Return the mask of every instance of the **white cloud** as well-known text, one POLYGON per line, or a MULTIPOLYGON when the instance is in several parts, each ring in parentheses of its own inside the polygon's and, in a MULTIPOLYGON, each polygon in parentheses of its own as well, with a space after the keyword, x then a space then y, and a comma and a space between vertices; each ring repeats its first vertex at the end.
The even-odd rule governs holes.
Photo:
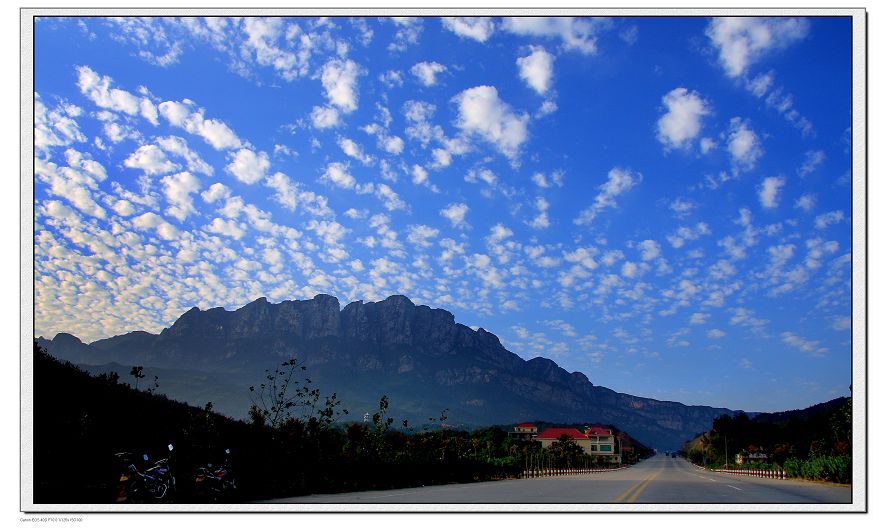
POLYGON ((432 244, 427 240, 438 236, 440 230, 424 225, 411 225, 407 227, 407 241, 421 248, 429 248, 432 244))
POLYGON ((177 63, 183 51, 183 45, 180 40, 171 38, 171 34, 164 29, 166 19, 151 17, 110 17, 103 19, 106 24, 117 26, 118 30, 112 37, 115 41, 123 42, 138 48, 138 56, 150 64, 161 67, 167 67, 177 63))
POLYGON ((641 252, 641 257, 643 261, 653 260, 661 256, 661 248, 659 244, 652 240, 645 240, 636 245, 641 252))
POLYGON ((835 318, 832 327, 835 330, 848 330, 852 328, 852 318, 844 316, 840 316, 835 318))
POLYGON ((826 157, 825 153, 820 150, 815 151, 810 151, 806 152, 804 162, 798 172, 801 177, 805 177, 813 172, 825 161, 826 157))
POLYGON ((423 27, 423 19, 420 17, 390 17, 390 20, 398 27, 392 42, 386 47, 390 51, 396 53, 401 53, 405 52, 409 45, 418 43, 423 27))
POLYGON ((295 210, 298 204, 298 198, 299 190, 298 185, 290 180, 286 175, 281 172, 278 172, 268 177, 265 182, 266 186, 276 191, 273 199, 291 211, 295 210))
POLYGON ((132 219, 132 223, 136 228, 144 230, 149 229, 156 229, 157 235, 166 240, 173 240, 179 237, 179 231, 156 213, 148 212, 132 219))
POLYGON ((595 261, 594 256, 597 252, 597 249, 581 247, 572 252, 565 252, 564 257, 567 262, 580 264, 584 267, 590 269, 596 269, 599 264, 595 261))
POLYGON ((241 147, 241 142, 235 133, 223 122, 215 119, 204 119, 203 109, 193 109, 194 103, 187 99, 182 102, 172 101, 167 101, 160 103, 159 108, 160 113, 171 125, 180 127, 192 134, 198 135, 217 150, 223 150, 241 147))
POLYGON ((746 85, 746 89, 759 98, 764 96, 772 86, 774 81, 774 71, 770 71, 764 74, 759 74, 755 77, 747 81, 746 85))
POLYGON ((503 225, 504 224, 499 223, 490 228, 490 233, 487 237, 487 242, 494 245, 498 244, 504 240, 514 235, 513 231, 503 225))
POLYGON ((87 66, 81 66, 77 68, 78 74, 78 86, 81 92, 99 107, 124 113, 133 116, 138 115, 141 108, 139 98, 131 93, 117 88, 110 88, 112 80, 106 76, 101 76, 87 66))
POLYGON ((601 25, 590 19, 569 17, 508 17, 503 20, 502 29, 519 35, 539 37, 560 38, 565 49, 577 51, 584 54, 595 54, 597 50, 596 43, 596 34, 601 25))
POLYGON ((389 153, 397 155, 401 154, 404 148, 404 142, 401 137, 395 136, 385 136, 379 139, 382 143, 382 149, 389 153))
POLYGON ((464 178, 465 181, 471 183, 475 183, 482 181, 491 187, 495 187, 497 183, 497 176, 490 169, 485 168, 481 169, 470 169, 464 178))
POLYGON ((841 222, 844 218, 844 214, 842 210, 836 210, 817 216, 815 220, 815 224, 816 228, 821 229, 825 229, 830 226, 841 222))
POLYGON ((675 233, 665 237, 674 249, 682 248, 686 240, 695 240, 704 235, 709 235, 711 232, 707 224, 703 222, 696 224, 695 228, 683 226, 679 227, 675 233))
POLYGON ((412 182, 417 185, 423 185, 428 184, 428 174, 427 170, 422 167, 418 165, 413 165, 411 172, 412 174, 412 182))
POLYGON ((406 132, 407 137, 419 141, 426 148, 432 139, 439 139, 444 135, 441 127, 430 124, 430 120, 436 110, 435 105, 426 102, 410 100, 403 104, 403 114, 409 122, 406 132))
POLYGON ((809 212, 813 209, 816 203, 816 196, 811 194, 805 194, 796 200, 794 207, 809 212))
POLYGON ((806 245, 808 253, 805 262, 806 266, 811 269, 815 269, 821 267, 821 260, 828 253, 832 254, 839 250, 839 243, 835 241, 825 241, 819 238, 806 240, 806 245))
POLYGON ((448 69, 445 66, 436 62, 421 62, 414 65, 410 70, 410 71, 419 81, 423 86, 430 87, 436 85, 437 81, 437 74, 444 72, 448 69))
POLYGON ((434 161, 431 165, 432 168, 437 169, 448 167, 452 161, 452 156, 450 152, 444 149, 438 149, 433 149, 432 154, 434 158, 434 161))
POLYGON ((158 146, 168 153, 177 155, 186 160, 189 171, 200 173, 209 176, 213 175, 214 168, 207 163, 194 151, 189 148, 186 141, 182 138, 175 136, 168 136, 156 139, 158 146))
MULTIPOLYGON (((273 67, 285 80, 290 81, 299 76, 307 73, 307 54, 303 52, 297 53, 281 48, 278 42, 282 39, 290 40, 291 31, 298 26, 283 27, 285 19, 274 17, 245 17, 243 21, 243 30, 248 37, 241 48, 241 56, 248 56, 255 59, 258 64, 273 67)), ((285 47, 290 44, 284 43, 285 47)))
POLYGON ((348 171, 348 165, 338 162, 334 162, 327 165, 326 169, 321 177, 321 181, 329 182, 340 188, 349 189, 353 189, 356 185, 356 180, 348 171))
POLYGON ((705 137, 700 140, 699 144, 702 154, 707 154, 713 150, 718 146, 717 142, 711 138, 705 137))
POLYGON ((237 240, 241 239, 245 233, 245 231, 238 223, 233 220, 224 220, 220 218, 215 218, 205 229, 209 232, 218 234, 233 238, 237 240))
POLYGON ((369 165, 373 163, 373 158, 365 153, 360 145, 350 139, 342 136, 338 141, 338 145, 346 155, 359 161, 365 165, 369 165))
POLYGON ((449 220, 453 227, 461 229, 468 227, 465 218, 469 208, 465 203, 453 203, 440 211, 440 214, 444 217, 449 220))
POLYGON ((234 133, 226 124, 219 120, 211 119, 200 119, 196 124, 196 132, 206 141, 211 145, 218 150, 236 148, 240 146, 240 141, 234 133))
POLYGON ((496 88, 491 86, 478 86, 464 91, 453 98, 459 108, 459 115, 456 126, 468 134, 475 134, 496 146, 498 150, 508 158, 513 159, 518 156, 520 147, 527 139, 527 124, 529 117, 525 114, 516 115, 507 104, 499 98, 496 88))
POLYGON ((605 209, 618 207, 615 198, 631 189, 642 180, 642 174, 617 167, 610 170, 607 178, 607 182, 599 187, 600 191, 596 196, 592 205, 582 211, 573 222, 578 225, 588 225, 593 222, 597 215, 605 209))
POLYGON ((147 175, 156 175, 169 173, 180 168, 178 165, 170 161, 162 150, 155 145, 144 145, 140 147, 124 161, 124 165, 130 168, 143 170, 147 175))
POLYGON ((541 230, 550 227, 550 220, 547 211, 550 206, 546 199, 542 197, 537 197, 535 203, 536 209, 540 212, 529 223, 530 227, 541 230))
POLYGON ((398 87, 403 85, 403 81, 401 72, 394 70, 389 70, 378 76, 378 79, 389 88, 398 87))
POLYGON ((805 339, 791 332, 784 332, 781 334, 783 342, 799 349, 805 353, 814 356, 821 356, 827 353, 828 349, 825 347, 820 346, 819 341, 814 341, 805 339))
POLYGON ((710 316, 710 314, 700 312, 696 312, 691 315, 690 320, 690 324, 697 325, 705 324, 710 316))
POLYGON ((339 126, 341 124, 339 111, 333 107, 327 106, 315 106, 311 113, 311 120, 314 127, 318 129, 325 129, 339 126))
POLYGON ((97 189, 100 180, 94 171, 83 170, 83 162, 93 160, 84 160, 77 151, 70 149, 65 153, 70 167, 59 168, 56 164, 35 158, 34 172, 37 179, 49 185, 48 193, 64 198, 82 212, 97 218, 106 218, 106 212, 93 198, 91 189, 97 189))
POLYGON ((809 23, 805 19, 778 17, 768 18, 746 17, 722 17, 713 19, 706 29, 706 34, 718 50, 720 63, 729 77, 735 78, 744 75, 750 66, 771 51, 782 49, 806 37, 809 31, 809 23))
POLYGON ((754 316, 754 312, 745 308, 737 308, 733 310, 733 315, 730 319, 730 324, 749 327, 753 329, 760 329, 768 323, 768 321, 754 316))
POLYGON ((721 330, 717 329, 712 329, 706 334, 711 338, 718 339, 723 337, 727 334, 721 330))
POLYGON ((767 249, 770 256, 770 263, 768 273, 771 275, 781 269, 794 255, 795 247, 793 244, 783 244, 781 245, 772 246, 767 249))
POLYGON ((53 110, 48 110, 37 93, 35 93, 34 106, 34 144, 36 151, 45 150, 54 146, 66 146, 76 142, 84 142, 88 139, 79 129, 78 124, 74 118, 80 115, 79 108, 72 105, 59 104, 53 110))
POLYGON ((206 203, 213 203, 218 200, 230 198, 231 194, 230 189, 223 184, 218 182, 213 184, 205 191, 200 195, 206 203))
POLYGON ((530 54, 524 57, 519 57, 516 62, 519 67, 519 73, 521 78, 534 90, 540 95, 544 95, 549 91, 553 74, 553 66, 554 56, 547 52, 543 47, 537 46, 532 46, 530 54))
POLYGON ((467 270, 481 280, 484 287, 489 288, 500 289, 505 286, 504 280, 506 273, 492 264, 492 260, 488 255, 482 254, 475 254, 465 259, 467 270))
POLYGON ((674 213, 677 218, 685 218, 695 208, 695 204, 685 199, 681 198, 678 198, 670 203, 669 207, 674 213))
POLYGON ((358 104, 357 79, 360 74, 360 67, 351 60, 332 59, 323 66, 321 76, 321 81, 326 93, 327 98, 331 104, 337 107, 344 113, 350 113, 356 110, 358 104))
POLYGON ((327 246, 336 246, 340 244, 343 237, 350 231, 342 225, 334 221, 325 221, 311 220, 306 227, 308 230, 313 231, 327 246))
POLYGON ((235 176, 240 181, 247 184, 253 184, 261 180, 265 177, 270 165, 270 161, 267 153, 263 152, 256 153, 249 149, 244 148, 229 156, 232 160, 230 164, 226 166, 226 171, 235 176))
POLYGON ((539 109, 534 116, 536 119, 540 119, 558 110, 558 105, 554 101, 550 100, 544 101, 539 109))
POLYGON ((470 38, 479 42, 484 43, 491 37, 495 30, 495 25, 491 17, 442 17, 441 20, 444 28, 455 33, 461 37, 470 38))
POLYGON ((671 91, 661 99, 668 111, 659 119, 657 138, 666 148, 689 149, 701 130, 701 118, 712 113, 708 105, 697 92, 689 92, 686 88, 678 87, 671 91))
POLYGON ((112 207, 115 212, 119 215, 124 217, 129 216, 135 213, 135 209, 131 202, 127 200, 117 200, 112 207))
POLYGON ((382 201, 385 208, 390 211, 407 209, 407 205, 391 187, 383 183, 374 184, 375 191, 375 195, 382 201))
POLYGON ((559 171, 554 171, 550 177, 546 177, 545 174, 538 172, 533 174, 532 179, 534 184, 541 188, 549 188, 553 186, 559 187, 563 187, 563 173, 559 171))
POLYGON ((779 194, 780 190, 785 184, 785 178, 781 177, 766 177, 758 188, 758 196, 762 207, 767 208, 775 208, 778 204, 779 194))
POLYGON ((181 172, 177 174, 164 177, 161 182, 164 186, 165 195, 170 204, 167 213, 183 222, 188 215, 195 212, 192 200, 190 195, 198 191, 201 187, 200 180, 188 172, 181 172))
POLYGON ((747 171, 754 168, 758 159, 762 156, 763 152, 759 139, 755 132, 751 129, 749 123, 745 120, 736 117, 731 119, 730 126, 728 144, 728 149, 732 158, 734 172, 739 169, 747 171))
POLYGON ((630 261, 626 261, 622 266, 621 272, 624 277, 631 278, 637 276, 640 271, 639 266, 635 263, 630 261))

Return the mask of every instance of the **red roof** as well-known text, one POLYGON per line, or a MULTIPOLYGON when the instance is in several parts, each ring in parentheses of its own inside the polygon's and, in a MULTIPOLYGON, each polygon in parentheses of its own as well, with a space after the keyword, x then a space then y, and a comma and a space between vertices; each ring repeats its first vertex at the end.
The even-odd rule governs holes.
POLYGON ((596 426, 593 426, 588 428, 585 432, 588 435, 612 435, 611 430, 596 426))
POLYGON ((547 428, 537 436, 537 439, 558 439, 564 435, 574 439, 587 439, 587 436, 576 429, 572 428, 547 428))
POLYGON ((535 428, 536 426, 534 424, 530 423, 523 423, 516 426, 519 428, 535 428))

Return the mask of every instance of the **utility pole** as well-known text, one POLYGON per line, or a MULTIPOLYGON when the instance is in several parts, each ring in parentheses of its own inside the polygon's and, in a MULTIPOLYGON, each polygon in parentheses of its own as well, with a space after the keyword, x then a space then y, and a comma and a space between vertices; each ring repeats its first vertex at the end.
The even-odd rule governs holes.
POLYGON ((728 441, 727 437, 724 436, 724 440, 726 457, 726 469, 728 470, 729 463, 728 450, 728 441))

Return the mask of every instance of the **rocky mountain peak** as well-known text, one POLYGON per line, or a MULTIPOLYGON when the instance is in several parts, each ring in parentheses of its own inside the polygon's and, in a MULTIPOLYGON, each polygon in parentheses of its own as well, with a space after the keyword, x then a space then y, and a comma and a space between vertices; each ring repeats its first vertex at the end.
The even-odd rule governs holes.
MULTIPOLYGON (((447 407, 472 423, 499 423, 539 418, 564 421, 604 421, 618 425, 643 441, 656 440, 677 446, 694 432, 708 428, 710 419, 730 410, 656 401, 622 394, 592 384, 582 372, 568 372, 549 359, 538 357, 527 361, 506 350, 496 335, 482 328, 473 329, 456 321, 452 312, 416 304, 401 294, 376 302, 354 301, 341 308, 338 298, 321 293, 312 299, 284 301, 274 304, 263 296, 236 310, 191 308, 159 335, 136 331, 86 345, 70 334, 60 334, 44 345, 63 358, 94 366, 111 362, 218 373, 228 377, 239 373, 252 382, 252 375, 283 358, 296 357, 305 361, 317 382, 338 392, 360 408, 374 405, 380 394, 388 394, 399 412, 421 417, 447 407)), ((241 413, 248 405, 237 406, 241 413)))

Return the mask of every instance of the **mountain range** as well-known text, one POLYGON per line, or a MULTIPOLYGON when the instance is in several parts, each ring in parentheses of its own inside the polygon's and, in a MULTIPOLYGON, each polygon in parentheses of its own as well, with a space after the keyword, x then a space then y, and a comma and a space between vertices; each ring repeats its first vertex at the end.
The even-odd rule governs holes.
POLYGON ((624 394, 594 384, 581 372, 568 372, 549 359, 538 357, 527 361, 505 349, 494 333, 457 323, 451 312, 413 304, 407 297, 397 295, 378 302, 355 301, 342 308, 337 298, 320 294, 312 299, 271 303, 262 297, 236 310, 192 308, 159 334, 136 331, 86 344, 73 335, 61 333, 50 340, 39 337, 38 344, 55 356, 94 373, 115 371, 126 382, 132 365, 144 366, 143 388, 157 382, 157 392, 199 406, 211 401, 215 410, 236 418, 244 418, 251 404, 249 387, 264 382, 265 371, 294 356, 307 367, 305 374, 324 395, 335 393, 354 420, 377 410, 380 397, 387 394, 390 404, 389 415, 419 426, 446 410, 452 425, 475 426, 539 420, 568 423, 582 422, 612 424, 653 448, 676 449, 697 433, 709 429, 714 417, 737 412, 729 409, 687 405, 624 394))

